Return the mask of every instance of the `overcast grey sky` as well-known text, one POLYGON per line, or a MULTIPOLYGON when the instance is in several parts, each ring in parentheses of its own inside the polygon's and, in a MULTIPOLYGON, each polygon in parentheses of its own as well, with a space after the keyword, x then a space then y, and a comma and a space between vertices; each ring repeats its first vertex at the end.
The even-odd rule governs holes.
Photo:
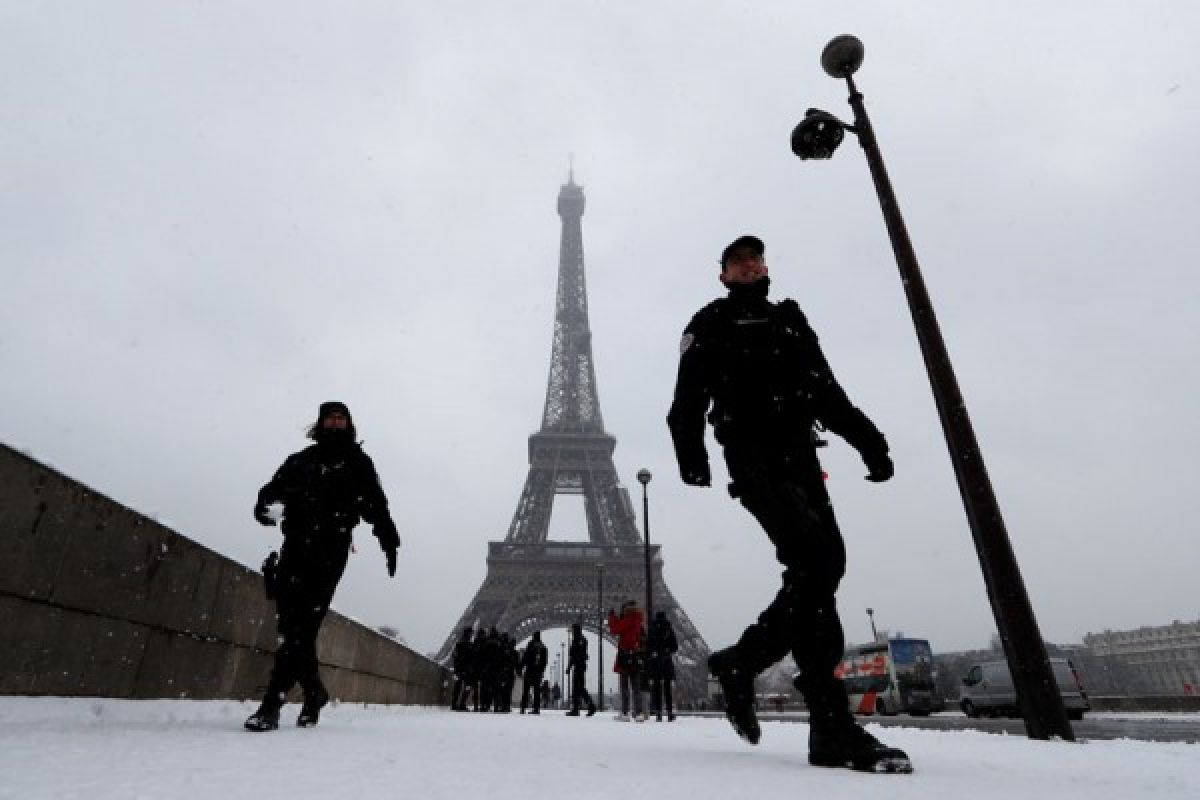
MULTIPOLYGON (((666 581, 713 648, 729 643, 775 593, 779 571, 763 533, 724 492, 682 486, 663 419, 673 390, 680 332, 693 311, 721 293, 714 259, 732 237, 750 231, 765 238, 775 297, 794 296, 806 311, 844 388, 890 438, 898 472, 889 484, 867 484, 858 455, 838 440, 822 454, 851 559, 839 599, 850 640, 868 639, 867 606, 881 627, 929 638, 937 651, 984 646, 995 627, 866 163, 852 139, 831 163, 800 162, 789 153, 788 134, 809 105, 850 118, 844 87, 819 70, 819 51, 833 35, 852 31, 867 44, 859 79, 935 303, 1044 636, 1074 642, 1088 631, 1197 618, 1198 309, 1200 8, 1195 2, 826 3, 566 2, 467 3, 4 2, 0 4, 0 275, 0 439, 234 559, 255 567, 279 536, 250 518, 255 492, 302 439, 320 400, 347 401, 388 491, 405 546, 393 582, 366 527, 334 605, 370 625, 392 624, 420 651, 436 650, 484 578, 486 543, 505 535, 527 470, 526 437, 539 426, 549 362, 559 235, 555 202, 571 153, 588 201, 583 230, 600 401, 621 477, 636 497, 638 468, 651 468, 651 536, 664 547, 666 581)), ((578 498, 558 499, 551 537, 578 541, 585 536, 578 498)))

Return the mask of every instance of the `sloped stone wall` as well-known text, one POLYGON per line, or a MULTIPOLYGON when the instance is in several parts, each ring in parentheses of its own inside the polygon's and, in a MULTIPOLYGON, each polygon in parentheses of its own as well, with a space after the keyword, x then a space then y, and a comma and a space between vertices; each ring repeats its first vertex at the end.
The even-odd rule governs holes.
MULTIPOLYGON (((109 696, 113 697, 257 698, 263 690, 276 644, 274 608, 264 597, 261 575, 7 447, 0 444, 0 694, 109 696)), ((349 701, 412 704, 443 704, 450 674, 433 661, 360 624, 331 611, 322 629, 318 651, 323 677, 335 698, 349 701)))

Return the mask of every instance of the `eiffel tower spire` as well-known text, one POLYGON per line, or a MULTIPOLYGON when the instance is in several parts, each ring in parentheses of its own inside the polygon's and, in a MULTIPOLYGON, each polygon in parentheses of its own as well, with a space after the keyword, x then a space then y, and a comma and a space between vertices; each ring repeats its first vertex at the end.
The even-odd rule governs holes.
POLYGON ((509 542, 545 543, 554 499, 556 494, 583 494, 589 541, 598 544, 635 544, 641 542, 627 490, 619 484, 612 458, 617 440, 603 430, 589 326, 581 221, 586 204, 583 189, 574 182, 573 171, 558 193, 557 210, 562 222, 556 302, 549 373, 541 429, 529 437, 529 474, 506 538, 509 542))
POLYGON ((567 183, 561 187, 557 204, 558 213, 562 221, 556 307, 550 369, 542 425, 542 432, 603 433, 603 423, 600 411, 591 346, 591 337, 589 325, 582 234, 582 218, 586 204, 582 187, 574 184, 573 167, 567 183))

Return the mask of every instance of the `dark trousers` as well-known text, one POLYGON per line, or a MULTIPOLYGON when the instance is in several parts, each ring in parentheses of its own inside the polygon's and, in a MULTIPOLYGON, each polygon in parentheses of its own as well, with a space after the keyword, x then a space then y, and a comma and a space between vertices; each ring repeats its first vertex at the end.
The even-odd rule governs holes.
POLYGON ((766 454, 726 447, 726 459, 733 482, 729 490, 758 521, 775 547, 777 558, 784 567, 780 591, 754 624, 747 627, 736 645, 738 656, 756 675, 791 652, 800 671, 797 683, 811 710, 817 708, 841 721, 849 717, 843 685, 832 674, 845 649, 843 632, 834 595, 846 569, 845 549, 814 450, 766 454))
POLYGON ((644 713, 641 685, 641 673, 632 665, 627 667, 618 675, 619 685, 619 692, 622 714, 626 715, 632 712, 636 716, 644 713))
POLYGON ((531 694, 532 696, 532 710, 535 712, 540 712, 541 699, 541 687, 543 672, 527 672, 523 678, 522 696, 520 709, 523 714, 527 707, 531 694))
POLYGON ((673 715, 673 708, 672 679, 653 677, 651 681, 651 701, 652 707, 657 716, 661 718, 665 702, 665 709, 668 715, 673 715))
POLYGON ((497 694, 494 700, 495 710, 502 711, 511 711, 512 697, 512 693, 515 682, 515 676, 510 670, 506 677, 502 678, 499 682, 497 688, 497 694))
POLYGON ((493 702, 498 695, 495 678, 490 676, 486 676, 480 679, 479 686, 479 701, 475 710, 487 711, 491 710, 493 702))
POLYGON ((580 711, 581 704, 590 710, 594 709, 594 703, 586 687, 586 666, 572 665, 571 670, 571 710, 580 711))
POLYGON ((293 534, 285 538, 278 567, 276 593, 279 641, 267 693, 268 700, 282 704, 291 688, 298 682, 308 696, 322 687, 319 675, 316 647, 317 636, 346 565, 350 543, 335 534, 326 538, 318 530, 308 535, 293 534))
MULTIPOLYGON (((466 703, 473 681, 467 678, 461 676, 457 676, 453 690, 452 699, 452 708, 458 710, 466 710, 466 703)), ((477 705, 478 701, 476 696, 475 702, 477 705)))

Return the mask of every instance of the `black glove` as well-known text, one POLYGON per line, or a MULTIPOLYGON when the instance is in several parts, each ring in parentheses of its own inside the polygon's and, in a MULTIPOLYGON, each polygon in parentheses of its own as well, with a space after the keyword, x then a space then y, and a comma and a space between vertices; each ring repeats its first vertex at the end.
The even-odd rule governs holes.
POLYGON ((885 482, 894 476, 894 464, 886 451, 862 455, 864 462, 868 469, 868 474, 864 479, 874 482, 885 482))
POLYGON ((705 461, 686 464, 681 464, 681 477, 684 483, 692 486, 705 487, 711 486, 711 476, 709 464, 705 461))
POLYGON ((277 524, 275 519, 270 516, 267 505, 260 503, 255 505, 253 513, 254 517, 261 525, 268 526, 274 526, 277 524))
POLYGON ((374 524, 373 531, 378 540, 382 550, 386 552, 390 550, 395 551, 400 547, 401 541, 394 523, 390 517, 385 517, 374 524))
POLYGON ((389 576, 394 578, 397 565, 397 550, 393 548, 385 551, 386 565, 387 571, 389 576))

